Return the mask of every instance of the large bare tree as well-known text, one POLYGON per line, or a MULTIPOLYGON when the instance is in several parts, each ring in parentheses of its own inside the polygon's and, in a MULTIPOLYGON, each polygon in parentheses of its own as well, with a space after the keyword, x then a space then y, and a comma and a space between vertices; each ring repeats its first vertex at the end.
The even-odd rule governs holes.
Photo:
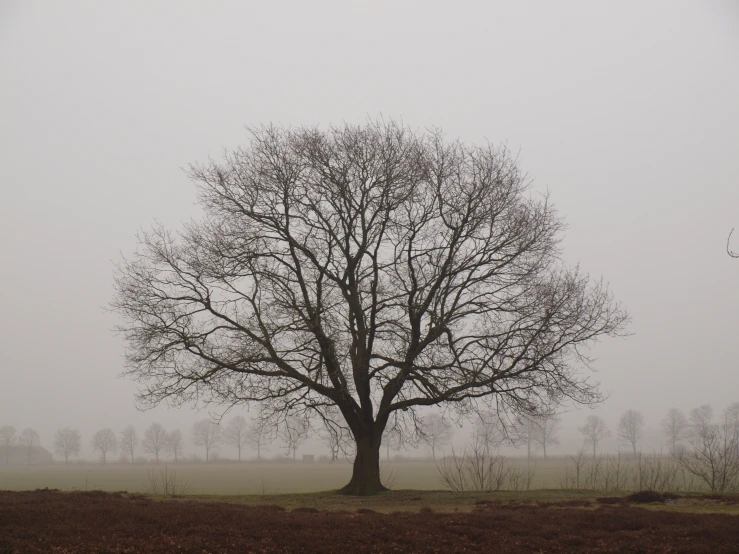
POLYGON ((175 234, 159 226, 140 234, 140 250, 118 266, 112 308, 123 317, 119 328, 127 343, 127 374, 142 384, 139 400, 144 406, 195 401, 224 405, 261 402, 263 415, 281 426, 293 416, 317 418, 341 441, 352 441, 355 454, 352 478, 342 492, 369 495, 382 490, 379 465, 381 438, 391 416, 398 414, 406 434, 418 431, 416 409, 448 403, 463 417, 482 409, 532 414, 568 399, 588 405, 601 399, 597 388, 580 369, 590 363, 586 347, 600 337, 622 335, 627 316, 604 284, 562 264, 559 247, 563 223, 546 197, 532 191, 516 160, 503 148, 446 141, 439 132, 416 133, 393 122, 374 121, 358 126, 288 129, 271 126, 250 129, 250 145, 224 155, 224 161, 191 166, 204 216, 175 234))

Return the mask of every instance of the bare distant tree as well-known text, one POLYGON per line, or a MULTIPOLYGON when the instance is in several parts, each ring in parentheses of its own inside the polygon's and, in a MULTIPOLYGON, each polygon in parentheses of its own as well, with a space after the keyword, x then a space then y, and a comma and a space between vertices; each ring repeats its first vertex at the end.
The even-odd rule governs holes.
POLYGON ((112 306, 122 317, 121 331, 127 343, 127 374, 146 385, 138 400, 145 405, 198 400, 218 405, 257 402, 278 421, 293 415, 329 419, 352 435, 356 451, 352 478, 342 492, 368 495, 383 490, 379 466, 381 439, 389 419, 396 411, 403 418, 418 417, 417 411, 443 403, 463 414, 479 408, 533 414, 542 404, 554 405, 566 399, 589 405, 602 399, 596 387, 578 370, 589 363, 587 346, 603 336, 622 336, 628 314, 614 301, 606 285, 564 265, 560 253, 563 223, 546 197, 532 194, 528 180, 508 151, 488 144, 479 147, 445 140, 441 132, 417 133, 396 123, 381 121, 327 128, 252 128, 250 146, 225 155, 224 162, 192 166, 189 174, 197 184, 204 217, 176 234, 159 227, 140 235, 140 250, 117 268, 112 306))
POLYGON ((706 436, 708 430, 713 424, 714 415, 712 406, 708 405, 703 405, 690 411, 689 416, 689 423, 688 436, 706 436))
POLYGON ((296 453, 301 444, 308 439, 310 427, 308 422, 305 418, 294 416, 289 416, 280 430, 280 436, 286 447, 287 455, 292 454, 294 463, 296 460, 296 453))
POLYGON ((210 454, 211 450, 217 449, 221 441, 221 430, 219 426, 206 418, 195 423, 192 430, 193 443, 198 446, 204 446, 206 453, 206 462, 208 462, 210 458, 210 454))
POLYGON ((118 445, 116 435, 113 430, 109 428, 105 428, 98 431, 94 434, 91 440, 91 445, 93 449, 98 450, 101 454, 103 464, 105 464, 107 455, 110 452, 116 452, 118 445))
POLYGON ((154 456, 157 464, 159 463, 160 454, 164 453, 167 443, 167 433, 165 428, 161 424, 154 422, 146 430, 144 434, 144 438, 142 442, 142 446, 147 453, 154 456))
POLYGON ((134 463, 135 449, 139 442, 137 433, 133 425, 129 425, 120 432, 120 438, 119 442, 121 451, 128 453, 131 463, 134 463))
POLYGON ((674 456, 677 452, 677 445, 679 441, 687 438, 689 425, 686 417, 683 412, 675 408, 671 408, 661 423, 662 429, 668 440, 671 448, 671 452, 674 456))
POLYGON ((522 415, 517 418, 515 422, 516 439, 516 443, 522 442, 526 445, 527 453, 527 460, 531 460, 532 448, 536 446, 535 435, 535 425, 534 416, 528 415, 522 415))
POLYGON ((450 443, 453 435, 453 430, 450 424, 440 414, 430 414, 424 418, 422 426, 423 427, 421 440, 430 446, 432 451, 432 459, 435 460, 435 453, 437 448, 450 443))
POLYGON ((733 428, 737 437, 737 441, 739 444, 739 402, 735 402, 727 407, 725 414, 728 425, 733 428))
POLYGON ((3 446, 5 449, 6 457, 5 464, 8 465, 9 463, 10 452, 11 448, 15 443, 17 439, 16 434, 16 427, 9 425, 5 425, 0 428, 0 446, 3 446))
POLYGON ((237 448, 238 454, 238 460, 241 461, 243 447, 248 443, 248 427, 247 420, 242 416, 236 416, 231 419, 225 430, 224 437, 226 442, 237 448))
POLYGON ((547 456, 547 446, 553 444, 559 444, 558 434, 559 430, 560 420, 552 416, 548 417, 541 417, 534 420, 533 431, 533 440, 543 448, 543 455, 546 460, 547 456))
POLYGON ((708 404, 691 411, 691 431, 688 437, 688 448, 682 449, 678 454, 678 460, 683 468, 700 479, 714 492, 727 492, 739 490, 739 441, 728 411, 724 412, 722 422, 717 424, 708 416, 713 414, 708 404))
POLYGON ((479 414, 473 430, 473 443, 480 445, 487 452, 493 452, 503 444, 512 442, 509 438, 497 415, 494 413, 486 412, 488 413, 479 414))
POLYGON ((54 441, 55 451, 64 457, 65 465, 68 463, 68 459, 70 455, 78 456, 81 446, 81 437, 78 430, 69 428, 68 427, 57 430, 54 441))
POLYGON ((638 411, 631 409, 625 412, 621 417, 617 429, 617 437, 628 443, 632 446, 633 454, 636 455, 638 442, 643 435, 645 424, 643 415, 638 411))
POLYGON ((247 432, 247 443, 255 449, 257 453, 257 461, 261 463, 261 452, 269 443, 274 434, 258 419, 253 419, 249 425, 247 432))
POLYGON ((27 463, 30 467, 33 452, 34 448, 40 444, 40 437, 37 431, 31 428, 25 428, 21 433, 20 437, 20 441, 23 445, 26 453, 27 459, 27 463))
POLYGON ((389 422, 384 431, 382 441, 386 449, 386 460, 390 461, 390 450, 399 448, 403 445, 402 440, 403 434, 397 423, 397 418, 392 418, 394 421, 389 422))
POLYGON ((175 464, 178 464, 178 459, 182 456, 184 445, 183 437, 180 430, 174 430, 167 433, 166 447, 166 451, 172 455, 174 459, 175 464))
POLYGON ((593 458, 596 458, 597 445, 605 438, 609 437, 611 433, 603 419, 596 415, 591 415, 587 417, 585 425, 579 428, 580 433, 585 437, 585 442, 592 445, 593 449, 593 458))

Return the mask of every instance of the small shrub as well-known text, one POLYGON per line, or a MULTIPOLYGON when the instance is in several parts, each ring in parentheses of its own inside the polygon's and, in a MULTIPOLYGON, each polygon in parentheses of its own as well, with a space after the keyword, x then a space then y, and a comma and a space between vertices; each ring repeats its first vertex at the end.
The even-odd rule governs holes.
POLYGON ((147 492, 152 495, 173 497, 180 496, 192 493, 194 489, 187 482, 177 478, 176 472, 168 469, 166 464, 164 470, 158 470, 150 469, 148 472, 148 477, 147 492))

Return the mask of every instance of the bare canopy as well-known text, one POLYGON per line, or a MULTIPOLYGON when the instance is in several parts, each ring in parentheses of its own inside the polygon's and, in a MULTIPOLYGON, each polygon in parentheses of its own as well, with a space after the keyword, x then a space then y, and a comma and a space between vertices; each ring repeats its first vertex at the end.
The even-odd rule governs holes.
POLYGON ((159 227, 141 233, 139 252, 119 265, 112 307, 124 318, 120 328, 127 343, 127 373, 143 385, 139 401, 149 405, 197 401, 225 405, 260 402, 264 416, 284 423, 289 416, 318 417, 330 432, 354 444, 356 463, 345 493, 370 494, 383 489, 379 472, 379 445, 389 418, 395 413, 407 432, 417 431, 416 409, 450 402, 461 415, 492 406, 497 410, 535 414, 568 398, 583 404, 600 400, 597 388, 578 371, 578 362, 589 363, 584 347, 599 337, 622 334, 627 316, 603 284, 563 265, 559 256, 562 223, 546 197, 535 195, 514 159, 505 149, 445 141, 440 132, 417 133, 392 122, 374 121, 362 126, 346 125, 330 129, 261 127, 252 129, 249 146, 226 154, 223 162, 191 166, 190 175, 197 184, 204 217, 176 234, 159 227))

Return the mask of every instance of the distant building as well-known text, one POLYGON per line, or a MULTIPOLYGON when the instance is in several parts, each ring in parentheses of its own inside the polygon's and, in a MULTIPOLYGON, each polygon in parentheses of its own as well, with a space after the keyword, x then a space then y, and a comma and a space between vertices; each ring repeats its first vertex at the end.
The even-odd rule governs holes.
MULTIPOLYGON (((0 466, 5 465, 7 460, 8 465, 28 465, 27 447, 20 445, 15 445, 10 447, 10 452, 7 451, 8 447, 0 446, 0 466)), ((38 446, 34 446, 32 452, 30 461, 31 465, 44 465, 53 463, 53 456, 49 451, 42 447, 38 446)))

